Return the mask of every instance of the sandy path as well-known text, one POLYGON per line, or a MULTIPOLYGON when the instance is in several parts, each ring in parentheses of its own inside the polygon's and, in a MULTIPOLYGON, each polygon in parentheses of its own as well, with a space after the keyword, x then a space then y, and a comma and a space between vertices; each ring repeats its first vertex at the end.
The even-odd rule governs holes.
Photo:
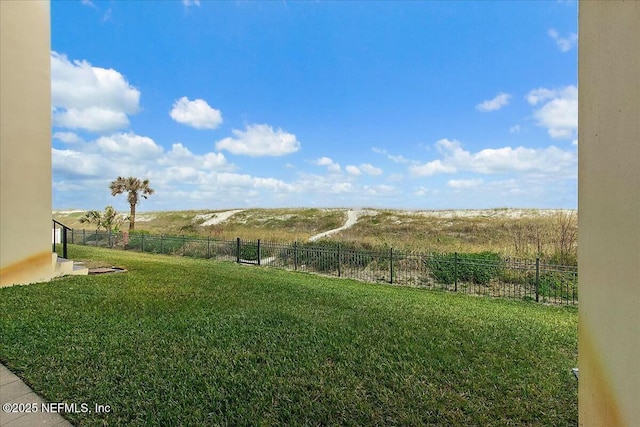
POLYGON ((341 227, 323 232, 310 237, 309 240, 311 242, 315 241, 327 236, 341 231, 349 228, 356 224, 357 221, 362 212, 361 210, 349 210, 347 213, 347 221, 341 227))
POLYGON ((217 213, 212 217, 206 221, 199 225, 203 226, 207 226, 214 225, 221 223, 225 221, 235 214, 243 211, 239 209, 237 210, 233 210, 217 213))

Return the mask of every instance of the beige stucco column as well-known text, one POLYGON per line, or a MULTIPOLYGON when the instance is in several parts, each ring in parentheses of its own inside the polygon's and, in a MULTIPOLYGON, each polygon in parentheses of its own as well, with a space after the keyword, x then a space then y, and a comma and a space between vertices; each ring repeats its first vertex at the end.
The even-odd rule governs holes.
POLYGON ((48 1, 0 1, 0 224, 0 286, 49 280, 53 276, 51 216, 52 201, 50 51, 50 14, 48 1))
POLYGON ((579 7, 579 287, 579 425, 584 426, 640 426, 640 1, 581 1, 579 7))

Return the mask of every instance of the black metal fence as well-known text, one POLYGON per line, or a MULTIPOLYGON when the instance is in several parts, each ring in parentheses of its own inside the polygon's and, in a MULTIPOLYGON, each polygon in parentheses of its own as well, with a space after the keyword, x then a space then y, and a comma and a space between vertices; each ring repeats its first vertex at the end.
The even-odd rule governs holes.
POLYGON ((391 248, 382 250, 368 250, 328 241, 308 243, 279 243, 256 240, 224 240, 179 236, 152 235, 143 233, 128 234, 81 230, 70 230, 68 238, 69 243, 192 257, 224 260, 321 274, 354 279, 369 282, 377 282, 469 293, 470 294, 530 300, 555 304, 577 305, 578 301, 577 267, 554 264, 539 258, 531 259, 503 258, 493 253, 467 254, 420 253, 395 250, 391 248))
POLYGON ((52 221, 52 252, 56 253, 61 257, 66 259, 68 255, 68 250, 67 246, 68 240, 68 236, 72 229, 54 219, 52 221))

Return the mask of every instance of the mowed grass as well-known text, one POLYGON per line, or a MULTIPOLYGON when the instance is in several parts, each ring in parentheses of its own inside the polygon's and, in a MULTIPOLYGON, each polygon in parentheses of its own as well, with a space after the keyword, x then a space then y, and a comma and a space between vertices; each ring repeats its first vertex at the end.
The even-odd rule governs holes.
POLYGON ((570 370, 577 362, 577 309, 357 282, 229 263, 71 246, 69 257, 128 268, 128 272, 101 276, 69 277, 46 283, 0 289, 0 359, 49 401, 110 405, 112 412, 65 415, 76 425, 414 425, 504 426, 511 425, 552 426, 577 425, 577 383, 570 370))

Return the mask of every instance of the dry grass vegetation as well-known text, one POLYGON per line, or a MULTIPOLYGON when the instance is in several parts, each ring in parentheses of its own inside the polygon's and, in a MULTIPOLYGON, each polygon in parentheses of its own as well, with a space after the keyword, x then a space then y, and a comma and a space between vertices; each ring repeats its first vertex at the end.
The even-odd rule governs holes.
MULTIPOLYGON (((225 239, 234 239, 238 237, 245 239, 262 239, 266 241, 291 242, 308 240, 312 235, 341 226, 346 219, 346 209, 337 209, 299 208, 295 209, 248 209, 240 211, 221 223, 212 225, 203 225, 216 214, 226 212, 226 210, 215 211, 211 210, 165 211, 139 213, 136 217, 136 231, 154 234, 197 236, 225 239)), ((88 228, 86 224, 80 223, 79 219, 84 215, 84 211, 54 211, 53 218, 70 227, 76 229, 88 228)))
POLYGON ((496 252, 507 256, 528 257, 540 256, 561 258, 566 261, 574 262, 577 248, 577 214, 572 211, 541 211, 537 210, 519 211, 514 215, 512 210, 498 209, 490 211, 458 212, 445 213, 439 212, 413 212, 388 210, 378 211, 370 211, 359 219, 358 223, 351 228, 331 236, 332 239, 360 243, 373 246, 383 245, 405 250, 473 253, 487 251, 496 252))
MULTIPOLYGON (((506 209, 447 211, 409 211, 364 209, 354 226, 325 238, 325 240, 339 241, 369 248, 388 247, 412 251, 458 252, 473 253, 488 251, 495 252, 505 256, 530 257, 540 256, 563 263, 575 264, 577 248, 577 215, 576 211, 506 209)), ((154 234, 196 236, 224 239, 258 239, 281 242, 307 241, 312 235, 342 226, 347 218, 347 209, 327 209, 302 208, 298 209, 248 209, 240 211, 219 224, 205 225, 208 219, 226 211, 195 210, 186 211, 146 212, 138 214, 136 218, 136 231, 154 234)), ((55 219, 74 229, 87 228, 79 220, 84 211, 58 211, 53 214, 55 219)))

